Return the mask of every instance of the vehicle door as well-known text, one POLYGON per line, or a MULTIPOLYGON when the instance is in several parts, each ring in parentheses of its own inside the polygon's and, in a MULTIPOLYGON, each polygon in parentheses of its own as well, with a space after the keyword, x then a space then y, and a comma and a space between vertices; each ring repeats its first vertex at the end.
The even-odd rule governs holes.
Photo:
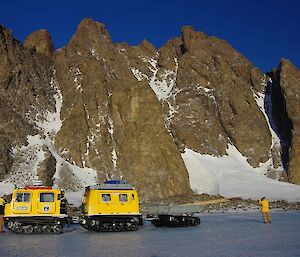
POLYGON ((13 205, 13 212, 16 214, 27 214, 31 213, 32 207, 32 193, 28 192, 17 192, 15 195, 15 199, 14 197, 12 201, 13 205))
POLYGON ((43 214, 54 214, 56 210, 55 205, 55 193, 53 192, 40 192, 39 195, 38 206, 37 211, 38 209, 38 213, 43 214))

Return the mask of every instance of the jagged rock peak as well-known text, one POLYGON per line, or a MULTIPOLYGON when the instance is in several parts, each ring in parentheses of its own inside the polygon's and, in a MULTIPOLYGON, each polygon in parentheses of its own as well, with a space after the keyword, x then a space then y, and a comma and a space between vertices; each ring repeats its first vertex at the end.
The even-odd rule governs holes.
POLYGON ((288 180, 293 183, 300 184, 300 136, 300 72, 292 63, 292 62, 286 59, 281 59, 280 64, 276 72, 272 74, 272 93, 273 101, 276 102, 272 110, 275 115, 275 122, 280 134, 281 141, 283 142, 282 149, 283 162, 288 165, 284 165, 288 170, 288 180))
POLYGON ((202 32, 197 32, 192 26, 188 25, 184 26, 183 26, 181 30, 182 34, 183 47, 185 52, 191 52, 191 51, 194 47, 196 42, 199 39, 206 37, 206 35, 202 32))
POLYGON ((190 25, 186 25, 181 28, 182 33, 184 33, 186 31, 195 32, 195 29, 190 25))
POLYGON ((12 35, 12 31, 9 29, 8 29, 4 26, 0 24, 0 35, 9 34, 11 36, 12 35))
POLYGON ((295 66, 290 60, 283 58, 281 58, 279 68, 282 68, 284 66, 292 68, 296 70, 297 70, 297 66, 296 68, 295 66))
POLYGON ((190 43, 192 35, 194 32, 195 34, 195 29, 194 31, 193 27, 189 26, 184 26, 182 29, 182 38, 184 49, 185 52, 189 52, 191 49, 191 41, 190 43))
POLYGON ((28 36, 26 38, 24 42, 24 46, 29 49, 33 49, 37 51, 36 52, 44 55, 50 58, 52 58, 54 50, 54 47, 52 39, 50 33, 45 29, 41 29, 32 33, 28 36))
POLYGON ((152 54, 156 52, 157 50, 154 45, 150 42, 148 40, 144 39, 139 45, 139 47, 151 53, 152 54))
POLYGON ((104 24, 100 23, 95 21, 90 18, 86 18, 82 20, 78 26, 75 35, 79 33, 79 34, 83 34, 87 36, 90 38, 100 37, 105 43, 111 44, 112 42, 111 37, 104 24))
POLYGON ((19 45, 20 43, 19 41, 13 38, 13 35, 12 30, 11 30, 0 24, 0 52, 1 54, 1 49, 2 47, 5 52, 9 50, 7 49, 9 48, 5 47, 11 44, 15 44, 19 45))

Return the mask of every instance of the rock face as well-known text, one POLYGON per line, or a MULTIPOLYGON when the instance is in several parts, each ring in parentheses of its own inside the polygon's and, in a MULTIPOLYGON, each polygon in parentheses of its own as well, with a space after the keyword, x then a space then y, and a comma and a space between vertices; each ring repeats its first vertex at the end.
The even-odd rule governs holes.
MULTIPOLYGON (((0 27, 0 176, 13 183, 19 184, 39 178, 46 184, 55 184, 70 190, 78 190, 88 184, 100 182, 108 178, 125 179, 136 186, 144 200, 186 195, 191 194, 188 174, 180 153, 188 148, 200 153, 218 156, 225 155, 228 144, 234 145, 254 168, 273 157, 273 168, 278 169, 281 165, 278 161, 278 148, 274 146, 267 120, 261 103, 268 78, 226 42, 196 31, 190 26, 183 27, 181 36, 170 40, 158 50, 146 39, 137 46, 130 46, 125 43, 113 44, 110 36, 104 25, 89 19, 83 19, 66 47, 53 52, 53 44, 49 33, 43 29, 28 36, 23 45, 13 39, 9 30, 0 27)), ((284 98, 287 103, 285 125, 292 121, 294 130, 286 129, 292 143, 289 165, 291 182, 298 183, 297 174, 297 127, 298 102, 285 93, 284 98)), ((293 92, 299 80, 299 72, 290 64, 284 64, 274 75, 274 83, 287 92, 293 92)), ((272 104, 274 118, 281 112, 272 104)))
POLYGON ((37 174, 39 178, 43 183, 43 185, 50 186, 54 185, 53 184, 53 176, 55 175, 56 171, 56 161, 55 157, 50 153, 52 152, 46 150, 46 155, 43 161, 40 163, 39 168, 37 171, 37 174))
POLYGON ((208 36, 203 33, 194 31, 192 27, 188 26, 183 28, 181 38, 176 38, 169 41, 156 53, 147 52, 140 45, 138 50, 133 47, 119 46, 120 51, 124 54, 138 80, 148 82, 164 106, 166 124, 176 143, 182 149, 186 147, 201 153, 216 155, 224 155, 229 142, 235 145, 242 154, 247 157, 250 165, 257 166, 269 158, 271 142, 270 132, 265 118, 257 104, 255 99, 262 90, 263 74, 248 61, 223 40, 208 36))
POLYGON ((165 130, 162 109, 160 104, 150 87, 144 83, 138 83, 128 66, 125 60, 112 43, 110 37, 103 24, 97 23, 89 19, 85 19, 80 23, 76 32, 66 47, 56 53, 54 58, 56 67, 58 80, 64 100, 61 113, 64 123, 56 138, 56 145, 59 150, 66 152, 65 157, 71 162, 81 167, 90 167, 98 171, 99 182, 106 178, 125 178, 136 186, 144 198, 151 198, 192 193, 189 187, 187 172, 177 147, 174 144, 172 138, 165 130), (161 187, 162 182, 165 186, 161 187))
POLYGON ((300 184, 300 135, 300 72, 289 60, 282 59, 280 64, 277 70, 270 74, 272 80, 272 84, 271 82, 273 101, 278 104, 273 104, 273 115, 275 119, 275 123, 282 142, 282 158, 284 167, 287 171, 289 181, 296 184, 300 184))
POLYGON ((51 62, 45 57, 37 55, 26 49, 16 40, 12 36, 10 31, 0 25, 0 58, 1 62, 0 67, 0 137, 1 144, 0 151, 0 176, 12 171, 13 155, 13 147, 20 146, 26 143, 26 136, 37 134, 39 130, 36 125, 37 120, 42 121, 44 112, 55 109, 53 95, 54 91, 49 87, 45 87, 50 81, 53 74, 53 68, 51 62))
POLYGON ((34 32, 27 37, 24 42, 24 45, 26 48, 35 50, 36 52, 44 55, 50 58, 52 58, 54 50, 54 47, 53 42, 49 33, 47 30, 39 30, 34 32))

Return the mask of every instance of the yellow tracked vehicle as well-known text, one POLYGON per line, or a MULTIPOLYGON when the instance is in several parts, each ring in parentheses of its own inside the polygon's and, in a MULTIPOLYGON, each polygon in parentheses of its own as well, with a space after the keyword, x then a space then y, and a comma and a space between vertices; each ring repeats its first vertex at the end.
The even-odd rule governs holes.
POLYGON ((43 186, 26 186, 23 188, 13 190, 11 202, 5 205, 5 213, 4 215, 5 227, 15 233, 21 233, 30 234, 35 232, 38 233, 61 233, 64 225, 68 222, 68 217, 66 208, 62 208, 61 190, 43 186))
POLYGON ((137 230, 139 225, 142 225, 142 216, 139 209, 138 193, 132 186, 125 181, 119 180, 109 180, 102 184, 86 187, 82 205, 83 209, 83 214, 80 222, 83 227, 89 230, 98 231, 132 231, 137 230))

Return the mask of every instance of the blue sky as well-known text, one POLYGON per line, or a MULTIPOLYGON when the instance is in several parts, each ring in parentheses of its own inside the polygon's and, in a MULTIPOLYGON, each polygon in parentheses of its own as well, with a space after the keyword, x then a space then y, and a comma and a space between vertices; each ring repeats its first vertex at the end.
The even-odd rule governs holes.
POLYGON ((300 1, 294 0, 212 0, 208 1, 186 0, 151 0, 147 1, 139 0, 108 1, 84 0, 61 1, 55 0, 49 1, 23 0, 1 0, 1 9, 0 24, 12 30, 15 37, 21 41, 29 34, 37 29, 46 28, 51 33, 56 49, 66 45, 82 19, 88 17, 105 24, 109 31, 114 42, 127 42, 132 45, 136 45, 145 38, 158 47, 173 37, 180 35, 181 26, 191 25, 197 30, 226 40, 254 64, 264 71, 268 71, 278 65, 281 57, 289 59, 300 69, 300 1))

